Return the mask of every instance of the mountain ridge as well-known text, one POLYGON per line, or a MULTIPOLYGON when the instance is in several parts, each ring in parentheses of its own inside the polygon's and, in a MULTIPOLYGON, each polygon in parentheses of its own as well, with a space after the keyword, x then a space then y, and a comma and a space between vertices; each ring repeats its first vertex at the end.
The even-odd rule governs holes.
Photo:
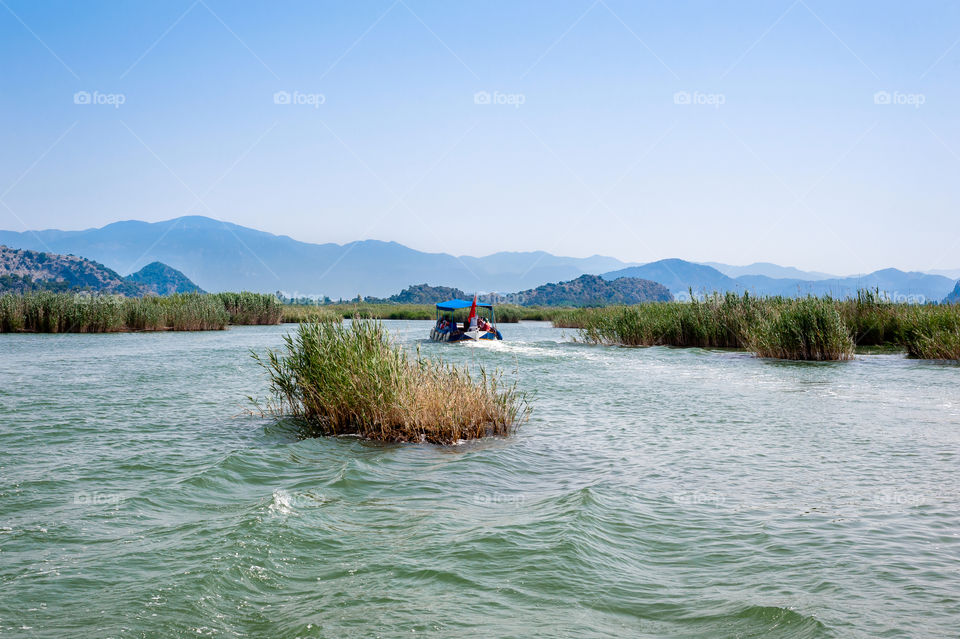
POLYGON ((694 294, 734 292, 768 296, 778 295, 788 297, 812 295, 819 296, 829 295, 840 298, 854 296, 859 289, 878 290, 894 301, 920 303, 942 300, 954 286, 954 282, 946 277, 918 272, 907 272, 892 268, 882 269, 869 274, 822 280, 807 280, 765 277, 761 275, 745 275, 735 278, 730 278, 712 267, 676 259, 668 259, 606 273, 601 276, 608 280, 626 276, 652 279, 666 285, 674 295, 683 298, 691 289, 694 294))
POLYGON ((392 241, 367 239, 340 244, 303 242, 293 238, 203 216, 191 215, 158 222, 124 220, 79 231, 48 230, 17 232, 0 230, 0 243, 26 249, 78 255, 94 260, 124 275, 156 261, 167 264, 206 291, 243 290, 270 292, 281 290, 290 297, 328 296, 332 298, 386 297, 416 281, 473 292, 507 292, 531 290, 548 283, 572 281, 584 274, 599 275, 608 280, 623 276, 651 280, 665 285, 674 295, 707 291, 749 291, 759 295, 849 294, 856 288, 879 288, 894 297, 914 300, 942 300, 953 288, 953 280, 944 276, 887 269, 864 275, 822 279, 776 278, 769 275, 799 274, 819 278, 826 274, 761 262, 739 267, 713 263, 696 263, 674 258, 645 263, 629 262, 602 255, 579 258, 552 255, 545 251, 498 252, 479 257, 419 251, 392 241), (730 273, 744 273, 733 278, 710 264, 715 264, 730 273))
POLYGON ((83 255, 125 274, 153 261, 160 261, 182 272, 199 286, 209 291, 244 290, 271 292, 282 289, 293 297, 316 295, 351 299, 358 294, 385 297, 415 281, 473 291, 513 291, 535 287, 546 282, 570 280, 591 269, 598 272, 630 265, 617 259, 604 257, 578 258, 555 256, 545 252, 496 253, 480 258, 418 251, 393 241, 359 240, 340 245, 332 243, 315 244, 201 216, 185 216, 160 222, 129 220, 114 222, 103 227, 77 231, 48 230, 20 232, 0 231, 0 242, 25 248, 83 255))

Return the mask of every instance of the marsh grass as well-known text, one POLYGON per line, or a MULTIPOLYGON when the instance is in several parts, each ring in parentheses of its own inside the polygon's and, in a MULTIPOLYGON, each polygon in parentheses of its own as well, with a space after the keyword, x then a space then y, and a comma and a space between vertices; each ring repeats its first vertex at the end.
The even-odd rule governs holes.
POLYGON ((312 435, 334 435, 353 434, 374 440, 447 444, 480 437, 508 435, 527 415, 526 399, 514 386, 504 385, 498 373, 490 374, 482 369, 476 378, 467 369, 437 361, 411 356, 391 342, 381 323, 375 320, 359 320, 349 323, 301 323, 295 335, 286 335, 283 350, 253 355, 270 377, 270 399, 260 408, 263 412, 279 417, 294 417, 303 423, 305 433, 312 435))
POLYGON ((862 291, 855 299, 835 300, 828 298, 759 298, 731 293, 710 296, 685 303, 671 302, 558 311, 553 317, 554 326, 579 329, 579 340, 589 343, 633 346, 724 347, 751 350, 760 357, 802 360, 843 360, 852 358, 855 347, 878 347, 904 349, 912 357, 931 359, 960 359, 960 306, 894 304, 882 298, 877 292, 862 291))
POLYGON ((566 328, 579 328, 581 340, 592 343, 649 346, 665 345, 685 347, 724 348, 743 348, 747 341, 747 332, 756 322, 763 309, 762 304, 748 295, 740 296, 732 294, 717 295, 687 303, 671 302, 650 303, 641 305, 567 310, 554 316, 554 324, 566 328))
POLYGON ((172 330, 176 331, 221 330, 231 323, 248 324, 274 324, 279 322, 281 306, 274 296, 253 293, 227 294, 178 294, 158 297, 130 298, 112 295, 86 295, 42 291, 26 294, 0 294, 0 332, 83 333, 172 330))
POLYGON ((747 331, 749 348, 759 357, 789 360, 818 361, 837 361, 853 359, 855 343, 833 300, 809 297, 793 300, 778 300, 761 319, 747 331))
POLYGON ((223 292, 215 294, 220 300, 229 315, 229 323, 237 325, 267 325, 280 323, 283 315, 283 304, 275 295, 256 293, 244 291, 239 293, 233 292, 223 292))
MULTIPOLYGON (((372 304, 360 302, 360 303, 329 304, 320 306, 300 305, 286 305, 283 309, 283 322, 296 322, 309 321, 311 317, 321 311, 328 313, 328 317, 336 316, 361 319, 368 318, 383 320, 433 320, 437 317, 435 305, 417 304, 372 304)), ((527 312, 536 312, 536 310, 512 305, 496 305, 496 323, 515 323, 521 320, 527 312)), ((454 313, 455 320, 462 321, 468 314, 466 310, 459 310, 454 313)), ((489 317, 486 311, 480 310, 485 317, 489 317)))
POLYGON ((945 305, 924 309, 914 309, 907 327, 904 331, 904 344, 910 357, 925 359, 960 360, 960 305, 945 305))

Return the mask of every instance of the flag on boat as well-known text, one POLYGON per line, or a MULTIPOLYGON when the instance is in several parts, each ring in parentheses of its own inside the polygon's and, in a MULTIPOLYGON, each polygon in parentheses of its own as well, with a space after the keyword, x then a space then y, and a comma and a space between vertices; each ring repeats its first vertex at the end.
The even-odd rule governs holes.
POLYGON ((473 331, 477 329, 477 294, 475 294, 472 304, 470 312, 468 318, 469 326, 469 330, 473 331))

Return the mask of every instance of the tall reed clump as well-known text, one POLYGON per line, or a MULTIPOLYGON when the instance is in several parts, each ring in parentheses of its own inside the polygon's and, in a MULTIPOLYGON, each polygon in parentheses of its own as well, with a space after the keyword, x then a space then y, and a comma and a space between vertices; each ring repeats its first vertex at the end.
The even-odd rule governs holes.
POLYGON ((724 295, 716 294, 688 302, 668 302, 612 307, 569 310, 555 315, 553 322, 557 326, 579 329, 579 339, 588 343, 634 346, 663 346, 748 349, 763 357, 803 360, 838 360, 852 358, 854 342, 834 300, 811 298, 798 300, 779 298, 756 298, 746 294, 728 293, 724 295))
POLYGON ((225 329, 230 320, 230 315, 216 295, 206 295, 190 293, 157 298, 144 298, 138 301, 149 304, 156 300, 160 304, 164 314, 164 322, 169 329, 176 331, 219 330, 225 329))
POLYGON ((232 292, 223 292, 215 294, 222 303, 229 315, 229 323, 237 325, 260 325, 277 324, 281 322, 284 310, 282 302, 273 294, 264 294, 245 291, 240 293, 232 292))
POLYGON ((41 291, 22 295, 8 293, 0 296, 0 332, 38 332, 51 333, 74 332, 113 332, 123 330, 125 317, 124 298, 117 296, 100 296, 76 295, 41 291))
POLYGON ((923 359, 960 360, 960 305, 944 305, 942 306, 922 307, 914 308, 904 332, 904 344, 910 357, 923 359))
POLYGON ((504 386, 499 375, 481 371, 479 378, 473 377, 467 369, 437 361, 411 357, 398 346, 391 343, 382 324, 373 320, 352 321, 349 326, 338 323, 308 323, 300 325, 295 336, 287 335, 282 352, 271 351, 264 357, 252 355, 269 373, 271 398, 263 411, 278 416, 291 416, 304 422, 310 435, 331 435, 354 434, 375 440, 451 444, 462 440, 509 433, 528 415, 525 396, 513 386, 504 386))
POLYGON ((748 328, 755 324, 765 309, 763 303, 748 295, 739 296, 730 292, 725 295, 715 295, 688 303, 664 302, 625 306, 568 310, 554 315, 554 326, 580 329, 580 338, 587 343, 616 344, 631 346, 648 346, 665 345, 687 347, 742 348, 746 344, 748 328))
POLYGON ((920 307, 899 303, 895 303, 886 298, 877 290, 859 290, 855 298, 836 302, 839 312, 858 346, 879 346, 893 344, 903 344, 910 315, 910 309, 920 307))
POLYGON ((750 349, 759 357, 783 359, 787 360, 826 361, 848 360, 853 358, 855 346, 854 341, 833 300, 811 297, 793 300, 776 299, 769 314, 752 326, 748 340, 750 349))
POLYGON ((162 297, 129 298, 113 295, 95 295, 60 293, 42 291, 26 294, 0 294, 0 332, 76 333, 111 332, 138 330, 218 330, 226 327, 229 316, 221 301, 215 295, 181 294, 162 297))

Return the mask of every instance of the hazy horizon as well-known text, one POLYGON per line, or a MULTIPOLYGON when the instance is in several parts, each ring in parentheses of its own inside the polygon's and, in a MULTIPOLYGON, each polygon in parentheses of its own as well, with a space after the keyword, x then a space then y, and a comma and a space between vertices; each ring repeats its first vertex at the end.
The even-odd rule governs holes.
POLYGON ((131 219, 155 222, 195 213, 311 243, 392 240, 421 251, 471 255, 540 250, 571 257, 604 255, 639 264, 669 258, 739 265, 764 262, 841 275, 889 268, 919 271, 959 268, 960 224, 955 177, 960 157, 960 128, 957 124, 960 8, 950 3, 845 5, 801 0, 722 7, 683 2, 651 7, 610 0, 563 3, 493 3, 455 5, 399 0, 365 4, 241 6, 209 0, 150 5, 6 2, 0 8, 0 49, 8 61, 0 111, 4 123, 0 159, 0 228, 82 230, 131 219))

